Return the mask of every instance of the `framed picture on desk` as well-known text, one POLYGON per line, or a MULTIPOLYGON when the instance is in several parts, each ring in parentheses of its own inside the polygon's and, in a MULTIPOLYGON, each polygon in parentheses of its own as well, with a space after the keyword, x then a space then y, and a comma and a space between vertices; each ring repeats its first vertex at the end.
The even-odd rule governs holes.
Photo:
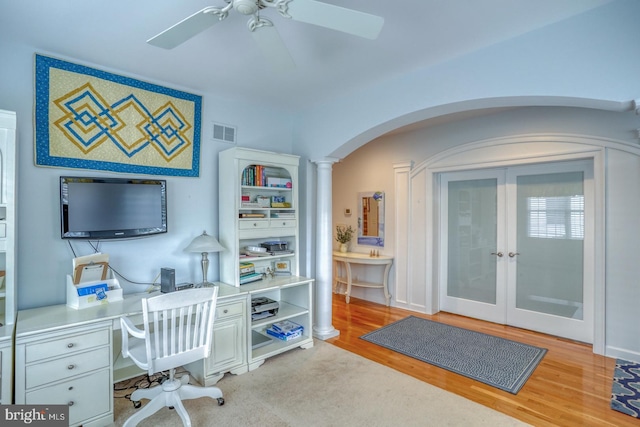
POLYGON ((274 271, 276 275, 291 275, 291 265, 290 260, 276 260, 274 263, 274 271))

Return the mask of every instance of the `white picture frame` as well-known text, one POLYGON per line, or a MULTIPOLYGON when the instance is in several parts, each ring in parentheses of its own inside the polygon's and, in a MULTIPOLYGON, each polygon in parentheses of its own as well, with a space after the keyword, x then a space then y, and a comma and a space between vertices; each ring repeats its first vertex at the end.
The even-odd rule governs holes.
POLYGON ((291 264, 290 260, 278 260, 274 261, 274 272, 277 274, 290 274, 291 272, 291 264))

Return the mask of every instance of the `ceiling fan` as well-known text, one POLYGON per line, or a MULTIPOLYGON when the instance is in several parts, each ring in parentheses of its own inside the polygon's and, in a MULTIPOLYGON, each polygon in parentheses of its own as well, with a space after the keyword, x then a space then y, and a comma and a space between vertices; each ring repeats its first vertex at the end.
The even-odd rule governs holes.
POLYGON ((148 40, 148 44, 167 49, 174 48, 217 23, 224 20, 232 9, 241 14, 251 16, 247 25, 254 39, 271 64, 278 69, 290 69, 295 67, 293 60, 279 34, 270 20, 260 16, 260 10, 267 8, 274 8, 282 17, 319 26, 373 40, 377 38, 385 21, 382 17, 313 0, 223 0, 228 4, 223 7, 207 7, 193 14, 148 40))

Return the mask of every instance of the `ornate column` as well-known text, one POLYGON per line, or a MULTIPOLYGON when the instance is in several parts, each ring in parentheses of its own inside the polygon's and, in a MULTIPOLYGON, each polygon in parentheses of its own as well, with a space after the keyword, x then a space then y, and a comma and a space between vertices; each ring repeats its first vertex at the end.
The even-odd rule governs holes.
POLYGON ((332 263, 332 165, 337 159, 330 158, 314 161, 317 166, 317 183, 316 194, 317 198, 316 231, 316 258, 315 299, 315 320, 313 328, 313 337, 324 340, 340 335, 338 331, 332 326, 332 276, 333 272, 332 263))

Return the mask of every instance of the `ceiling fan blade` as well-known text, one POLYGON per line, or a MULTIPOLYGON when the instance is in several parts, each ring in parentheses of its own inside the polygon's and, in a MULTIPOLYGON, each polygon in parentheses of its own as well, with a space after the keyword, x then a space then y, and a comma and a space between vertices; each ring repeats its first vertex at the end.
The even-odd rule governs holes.
POLYGON ((214 13, 206 13, 215 8, 207 7, 186 18, 155 36, 148 40, 147 43, 165 49, 172 49, 188 40, 203 31, 209 28, 221 20, 219 16, 214 13))
POLYGON ((288 5, 288 13, 294 20, 316 25, 373 40, 377 38, 381 30, 384 23, 384 18, 366 13, 312 0, 292 0, 288 5))
POLYGON ((268 25, 270 26, 261 26, 250 32, 258 46, 274 69, 284 71, 295 69, 296 66, 286 46, 278 32, 274 26, 268 25))

